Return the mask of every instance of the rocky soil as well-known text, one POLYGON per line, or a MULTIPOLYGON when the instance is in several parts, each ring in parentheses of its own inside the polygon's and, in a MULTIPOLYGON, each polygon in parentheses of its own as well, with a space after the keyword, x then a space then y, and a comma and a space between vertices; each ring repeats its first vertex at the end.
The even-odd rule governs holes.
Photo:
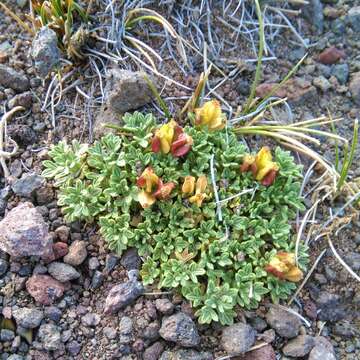
MULTIPOLYGON (((0 339, 0 360, 79 359, 210 360, 231 358, 241 360, 309 359, 314 360, 355 360, 360 358, 360 286, 337 261, 329 248, 306 285, 290 308, 274 305, 267 300, 255 311, 240 310, 233 326, 222 327, 218 324, 199 325, 189 304, 175 293, 158 293, 157 289, 144 288, 138 275, 141 260, 132 248, 120 258, 110 252, 94 226, 81 223, 66 224, 56 202, 56 191, 52 184, 41 177, 41 161, 46 159, 49 145, 62 138, 88 140, 88 131, 93 126, 96 137, 96 117, 99 112, 98 121, 113 122, 117 117, 114 112, 122 112, 142 107, 151 100, 151 95, 136 74, 116 70, 108 81, 108 109, 84 113, 82 98, 74 108, 75 92, 70 91, 57 108, 55 130, 50 108, 41 109, 50 79, 42 80, 38 75, 44 75, 59 62, 59 55, 53 47, 52 34, 38 34, 33 46, 31 37, 24 33, 12 19, 0 12, 0 106, 9 109, 19 105, 26 109, 7 124, 8 134, 19 144, 19 150, 9 163, 10 176, 6 184, 2 175, 0 186, 0 339)), ((360 115, 360 7, 357 1, 337 0, 309 0, 303 18, 298 19, 302 32, 312 45, 307 59, 296 75, 278 95, 287 96, 296 119, 307 119, 328 113, 346 118, 338 133, 351 138, 353 120, 360 115)), ((279 44, 279 60, 265 64, 262 84, 256 90, 260 97, 284 76, 305 51, 286 39, 291 35, 286 30, 279 44)), ((356 273, 360 272, 360 221, 354 221, 335 236, 333 241, 340 254, 356 273)), ((254 69, 251 65, 239 76, 220 87, 219 92, 235 110, 248 94, 254 69)), ((179 71, 167 63, 171 76, 192 88, 202 67, 184 79, 179 71)), ((328 244, 321 239, 311 244, 311 264, 328 244)), ((327 157, 332 157, 333 144, 324 141, 320 151, 327 157)), ((168 96, 180 96, 188 94, 171 86, 164 91, 168 96)), ((355 178, 360 176, 358 152, 350 175, 355 178)), ((20 12, 26 5, 27 1, 7 1, 20 12)), ((284 121, 289 121, 284 112, 278 111, 277 116, 284 121)), ((332 206, 335 210, 343 205, 339 199, 332 206)))

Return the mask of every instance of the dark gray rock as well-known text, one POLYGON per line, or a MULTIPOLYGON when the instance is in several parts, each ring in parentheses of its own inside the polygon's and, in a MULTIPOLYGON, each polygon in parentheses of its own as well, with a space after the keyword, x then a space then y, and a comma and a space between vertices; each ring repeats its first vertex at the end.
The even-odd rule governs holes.
POLYGON ((51 351, 55 351, 62 347, 60 330, 56 325, 50 324, 42 324, 39 329, 38 336, 45 350, 51 351))
POLYGON ((52 262, 48 267, 48 271, 50 275, 51 275, 57 280, 61 282, 65 282, 77 279, 81 276, 80 275, 76 270, 75 268, 67 264, 66 264, 59 262, 52 262))
POLYGON ((24 357, 20 355, 16 354, 14 354, 10 355, 7 359, 8 360, 24 360, 24 357))
POLYGON ((226 351, 228 355, 238 355, 244 353, 250 349, 255 342, 256 336, 256 331, 250 326, 246 324, 242 323, 237 323, 232 325, 228 326, 223 329, 220 343, 221 343, 222 348, 226 351))
POLYGON ((333 65, 331 72, 333 76, 335 76, 341 85, 343 85, 348 81, 349 75, 349 68, 348 64, 344 63, 345 64, 341 64, 333 65))
POLYGON ((336 360, 336 358, 333 352, 331 352, 327 349, 321 346, 315 346, 310 352, 308 360, 336 360))
POLYGON ((335 324, 333 328, 333 333, 344 338, 350 338, 354 336, 360 336, 360 330, 356 328, 356 326, 347 321, 340 321, 335 324))
POLYGON ((324 28, 324 23, 323 6, 320 0, 309 0, 309 3, 303 6, 302 9, 302 13, 305 18, 309 23, 313 25, 318 35, 322 33, 324 28))
POLYGON ((9 168, 11 176, 16 177, 16 178, 20 177, 23 171, 22 164, 20 160, 18 159, 16 159, 12 161, 9 168))
POLYGON ((180 350, 170 351, 164 351, 159 360, 212 360, 214 359, 212 355, 210 353, 206 352, 198 352, 194 350, 188 349, 178 349, 180 350))
POLYGON ((342 319, 346 316, 346 312, 344 306, 340 302, 340 296, 326 291, 321 291, 316 298, 316 302, 317 306, 320 311, 318 315, 318 319, 324 321, 329 321, 334 322, 342 319))
POLYGON ((0 249, 15 257, 20 257, 36 255, 45 257, 52 254, 52 239, 48 232, 48 226, 39 212, 35 209, 31 203, 27 202, 26 203, 22 203, 7 213, 6 217, 0 222, 0 249))
POLYGON ((331 29, 334 34, 339 35, 343 35, 346 31, 346 26, 343 20, 338 18, 338 19, 333 20, 331 24, 331 29))
POLYGON ((332 86, 330 82, 323 76, 318 76, 320 77, 315 77, 313 80, 313 85, 320 89, 321 91, 325 92, 329 90, 332 86))
POLYGON ((129 281, 137 281, 139 278, 139 270, 135 269, 134 269, 127 271, 127 274, 129 281))
POLYGON ((44 25, 37 33, 32 43, 31 56, 34 62, 35 68, 40 77, 46 77, 54 68, 59 62, 61 54, 59 49, 57 45, 57 34, 52 30, 45 26, 44 25))
POLYGON ((81 350, 82 347, 80 343, 74 340, 72 341, 71 341, 67 344, 66 348, 70 355, 75 356, 79 354, 81 350))
POLYGON ((9 265, 8 263, 5 259, 1 259, 0 257, 0 277, 6 273, 9 265))
POLYGON ((156 299, 155 302, 156 309, 161 313, 165 315, 170 315, 173 313, 174 309, 174 305, 169 299, 165 298, 160 298, 162 299, 156 299))
POLYGON ((277 306, 271 306, 266 316, 266 320, 270 327, 274 329, 280 336, 287 338, 291 338, 295 337, 299 334, 299 330, 301 325, 300 319, 295 315, 277 306))
POLYGON ((122 114, 130 110, 138 109, 151 101, 153 97, 153 95, 141 72, 134 72, 126 70, 113 69, 109 72, 105 90, 108 105, 115 113, 122 114))
POLYGON ((159 338, 159 332, 160 326, 158 322, 156 321, 155 321, 151 323, 143 330, 142 337, 146 340, 154 341, 155 340, 159 338))
POLYGON ((115 328, 111 327, 105 327, 103 330, 104 335, 110 340, 114 340, 117 336, 117 332, 115 328))
POLYGON ((105 263, 105 269, 104 269, 106 273, 109 273, 115 268, 119 261, 119 257, 113 254, 109 254, 106 256, 105 263))
POLYGON ((30 126, 22 124, 10 124, 8 127, 8 133, 11 138, 20 146, 27 147, 25 146, 30 145, 35 144, 38 138, 36 134, 32 128, 30 126))
POLYGON ((104 279, 104 275, 100 271, 96 270, 93 275, 91 282, 91 287, 92 289, 96 289, 100 287, 102 284, 104 279))
POLYGON ((11 109, 17 106, 21 106, 27 109, 31 107, 33 99, 32 97, 32 93, 29 91, 28 91, 21 94, 19 94, 15 96, 10 100, 9 101, 9 109, 11 109))
POLYGON ((45 308, 45 316, 49 319, 57 323, 58 322, 59 322, 62 316, 62 311, 58 308, 55 306, 50 306, 45 308))
POLYGON ((164 345, 160 342, 156 342, 153 344, 144 351, 143 360, 158 360, 164 349, 164 345))
POLYGON ((81 318, 81 322, 84 326, 89 327, 94 327, 99 324, 101 319, 99 315, 94 313, 88 313, 81 318))
POLYGON ((360 270, 360 253, 355 252, 351 252, 345 255, 345 261, 352 269, 352 270, 356 271, 360 270))
POLYGON ((330 341, 326 338, 322 336, 318 336, 314 338, 315 344, 309 355, 309 356, 308 360, 336 360, 333 347, 330 341))
POLYGON ((43 177, 36 174, 31 174, 29 175, 27 174, 20 179, 15 181, 12 185, 12 189, 15 194, 22 197, 31 198, 34 194, 35 190, 39 189, 44 183, 45 181, 43 177))
POLYGON ((109 133, 115 133, 114 129, 110 128, 109 127, 109 126, 114 125, 119 126, 121 118, 121 116, 113 111, 111 108, 106 108, 103 106, 96 116, 94 127, 94 136, 98 139, 105 135, 109 133))
POLYGON ((163 319, 161 327, 159 331, 160 336, 165 340, 174 342, 179 345, 185 347, 193 347, 199 345, 200 341, 200 337, 197 330, 196 326, 192 319, 187 315, 181 312, 178 313, 163 319))
POLYGON ((97 257, 91 257, 88 262, 89 269, 92 270, 97 270, 99 268, 100 264, 100 263, 97 257))
POLYGON ((38 327, 43 319, 44 315, 42 311, 35 308, 22 308, 14 310, 13 311, 13 316, 15 319, 17 324, 25 328, 32 329, 38 327))
POLYGON ((29 80, 26 76, 21 74, 10 67, 0 64, 0 85, 1 85, 7 88, 10 88, 16 91, 22 92, 27 90, 30 88, 30 84, 29 80))
POLYGON ((348 24, 350 25, 355 32, 360 32, 360 6, 354 6, 348 11, 347 20, 348 24))
POLYGON ((135 269, 137 270, 140 268, 141 264, 141 259, 138 254, 136 249, 134 248, 128 248, 124 253, 121 258, 120 263, 127 271, 135 269))
POLYGON ((133 334, 133 323, 131 318, 126 316, 123 316, 120 321, 119 326, 119 331, 120 335, 119 342, 122 344, 129 344, 134 341, 133 334))
POLYGON ((8 329, 1 329, 0 334, 0 340, 3 342, 8 342, 12 341, 15 337, 15 335, 13 331, 8 329))
POLYGON ((139 296, 141 296, 144 291, 144 287, 140 282, 136 281, 129 281, 115 286, 110 290, 105 302, 104 312, 107 314, 114 313, 135 301, 139 296))
POLYGON ((282 351, 286 356, 295 357, 303 357, 309 353, 311 351, 315 344, 314 338, 310 336, 306 335, 300 335, 295 338, 289 341, 284 347, 282 351))

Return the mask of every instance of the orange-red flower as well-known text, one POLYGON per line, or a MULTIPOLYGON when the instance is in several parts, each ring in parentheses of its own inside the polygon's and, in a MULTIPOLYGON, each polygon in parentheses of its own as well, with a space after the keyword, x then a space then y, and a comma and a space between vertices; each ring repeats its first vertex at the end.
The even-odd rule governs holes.
POLYGON ((240 168, 241 172, 251 171, 256 179, 256 180, 261 181, 261 184, 265 186, 270 186, 274 181, 279 168, 278 164, 272 161, 272 157, 270 149, 266 146, 261 148, 256 157, 249 155, 245 155, 243 162, 240 168))
POLYGON ((293 253, 282 252, 278 252, 270 261, 268 265, 265 268, 266 271, 279 278, 293 282, 297 282, 303 279, 303 274, 301 270, 296 266, 295 257, 293 253))
POLYGON ((156 131, 151 144, 152 151, 156 153, 161 152, 165 154, 171 152, 174 157, 180 157, 186 155, 191 149, 192 143, 192 138, 184 132, 182 127, 177 124, 173 119, 171 121, 163 125, 156 131))
POLYGON ((169 182, 165 184, 164 185, 161 179, 158 184, 158 188, 157 189, 153 194, 154 197, 158 199, 163 200, 167 199, 170 195, 175 186, 176 185, 172 182, 169 182))
POLYGON ((169 197, 175 185, 174 183, 170 182, 164 184, 160 178, 156 175, 151 167, 147 167, 140 176, 137 180, 137 186, 144 189, 138 193, 138 200, 143 208, 148 207, 155 203, 156 199, 163 200, 169 197))
POLYGON ((203 104, 203 106, 194 110, 195 112, 195 121, 196 125, 206 125, 210 131, 223 129, 225 127, 226 119, 224 114, 222 113, 221 108, 219 101, 215 100, 211 100, 203 104))

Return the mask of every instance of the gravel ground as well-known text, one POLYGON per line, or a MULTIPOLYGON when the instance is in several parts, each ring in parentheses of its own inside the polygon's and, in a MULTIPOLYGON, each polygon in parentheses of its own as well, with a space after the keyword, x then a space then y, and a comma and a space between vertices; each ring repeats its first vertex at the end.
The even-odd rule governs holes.
MULTIPOLYGON (((7 132, 19 145, 19 150, 9 163, 10 178, 7 185, 2 176, 0 186, 0 216, 15 224, 17 231, 29 224, 33 226, 31 236, 35 238, 36 255, 28 256, 22 242, 26 229, 15 239, 17 246, 13 249, 0 252, 0 359, 18 360, 25 359, 101 359, 188 360, 227 359, 226 354, 248 353, 233 359, 324 359, 354 360, 360 358, 360 286, 337 261, 324 238, 314 241, 309 252, 312 264, 325 249, 323 257, 291 308, 301 315, 304 320, 266 300, 255 312, 239 309, 235 325, 224 328, 218 324, 198 325, 190 304, 174 293, 154 294, 152 289, 143 289, 137 277, 141 260, 132 249, 120 258, 110 253, 95 227, 80 223, 66 224, 56 201, 56 189, 41 177, 41 161, 46 159, 48 145, 63 138, 87 141, 97 115, 103 113, 99 106, 88 108, 85 99, 72 89, 64 95, 56 109, 56 127, 52 127, 51 111, 43 112, 41 108, 51 79, 43 80, 37 77, 30 55, 32 39, 8 17, 0 12, 0 109, 22 105, 26 110, 8 123, 7 132), (121 306, 119 311, 109 301, 108 295, 121 306), (256 349, 246 352, 255 345, 256 349)), ((338 132, 351 140, 353 120, 360 115, 360 8, 357 1, 335 0, 310 0, 305 12, 312 21, 301 18, 293 20, 299 25, 303 38, 310 40, 309 55, 286 90, 295 120, 309 119, 331 112, 332 116, 345 118, 338 132)), ((262 83, 279 82, 306 51, 296 45, 289 29, 275 43, 278 61, 265 62, 262 83)), ((359 274, 360 268, 360 223, 355 216, 353 221, 331 238, 334 245, 344 260, 359 274)), ((235 109, 247 98, 255 66, 239 64, 240 75, 218 88, 217 93, 235 109)), ((171 60, 165 62, 161 70, 186 86, 193 88, 202 69, 202 62, 186 78, 171 60)), ((329 217, 329 207, 336 211, 345 201, 340 198, 319 210, 318 221, 329 217)), ((189 95, 189 91, 168 85, 163 95, 179 97, 189 95)), ((85 65, 75 76, 82 76, 87 94, 91 91, 91 77, 85 65)), ((331 159, 335 145, 321 139, 320 153, 331 159)), ((354 180, 360 176, 358 151, 350 175, 354 180)), ((243 47, 228 55, 230 59, 247 52, 249 45, 244 43, 243 47)), ((26 1, 8 1, 18 12, 26 1)), ((277 116, 283 121, 290 121, 283 110, 277 110, 277 116)), ((209 85, 217 84, 221 76, 215 73, 209 85)), ((0 222, 0 243, 7 226, 0 222)), ((262 139, 249 139, 250 147, 262 139)), ((310 161, 301 157, 300 161, 307 167, 310 161)), ((175 111, 184 103, 180 101, 175 103, 175 111)), ((154 39, 153 47, 159 46, 154 39)))

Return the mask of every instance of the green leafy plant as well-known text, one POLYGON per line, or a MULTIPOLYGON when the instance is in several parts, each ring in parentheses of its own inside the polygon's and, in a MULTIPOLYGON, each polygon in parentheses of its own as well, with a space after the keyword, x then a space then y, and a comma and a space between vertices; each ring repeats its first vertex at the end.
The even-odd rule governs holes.
MULTIPOLYGON (((273 275, 267 268, 279 254, 293 253, 295 247, 291 222, 295 218, 297 210, 305 210, 299 194, 301 173, 301 167, 295 164, 289 152, 276 148, 274 154, 274 162, 267 160, 266 165, 277 171, 271 182, 255 178, 251 172, 241 170, 244 160, 251 157, 231 129, 221 129, 222 118, 210 123, 218 131, 208 131, 207 125, 187 126, 181 128, 175 123, 171 122, 159 128, 153 116, 137 113, 124 115, 122 127, 118 128, 120 135, 108 134, 92 145, 82 148, 76 141, 69 145, 62 142, 54 146, 50 153, 51 160, 44 162, 44 176, 54 178, 59 189, 59 204, 63 209, 66 221, 84 220, 90 222, 97 221, 101 233, 111 249, 120 254, 129 247, 135 247, 144 260, 141 271, 142 280, 145 285, 155 284, 160 288, 175 289, 191 302, 201 323, 216 321, 229 325, 236 314, 236 306, 256 308, 265 295, 269 294, 274 301, 287 298, 295 287, 294 283, 273 275), (177 134, 170 145, 166 143, 172 128, 177 134), (186 146, 179 157, 179 141, 186 146), (141 203, 140 193, 146 201, 141 203)), ((307 261, 307 248, 299 247, 299 267, 304 268, 307 261)), ((197 116, 202 116, 201 111, 197 111, 197 116)), ((267 149, 266 156, 271 157, 267 149)))

